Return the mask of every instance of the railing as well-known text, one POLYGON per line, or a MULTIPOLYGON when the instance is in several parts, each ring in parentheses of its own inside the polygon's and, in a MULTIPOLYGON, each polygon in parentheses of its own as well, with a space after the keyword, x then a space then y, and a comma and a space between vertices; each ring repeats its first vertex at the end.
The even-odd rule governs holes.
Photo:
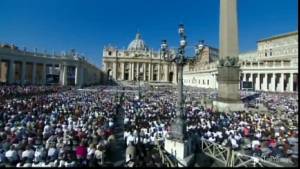
POLYGON ((202 140, 201 143, 202 152, 206 154, 208 156, 221 163, 226 167, 284 167, 284 166, 277 164, 277 163, 265 160, 259 157, 255 157, 240 153, 232 150, 230 148, 224 147, 218 144, 210 142, 206 140, 202 140))
POLYGON ((177 167, 177 165, 171 160, 166 151, 162 149, 160 145, 157 145, 156 147, 159 152, 159 154, 162 160, 162 163, 168 167, 177 167))
POLYGON ((229 166, 230 156, 231 150, 228 148, 222 146, 218 144, 214 143, 204 140, 202 140, 201 143, 202 152, 221 163, 225 166, 229 166))
POLYGON ((238 152, 233 151, 232 154, 231 159, 229 163, 229 166, 232 167, 284 167, 280 165, 279 165, 274 162, 271 162, 258 157, 249 156, 244 154, 242 154, 238 152))

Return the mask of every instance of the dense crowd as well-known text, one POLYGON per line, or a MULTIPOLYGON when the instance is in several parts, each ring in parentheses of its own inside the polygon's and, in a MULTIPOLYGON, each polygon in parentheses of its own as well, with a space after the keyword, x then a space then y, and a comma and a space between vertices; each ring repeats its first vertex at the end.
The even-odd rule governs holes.
MULTIPOLYGON (((296 106, 298 105, 296 96, 284 97, 278 96, 276 102, 274 99, 271 101, 265 98, 273 98, 273 96, 263 92, 260 99, 268 103, 267 106, 272 113, 272 107, 283 105, 288 108, 286 112, 282 113, 261 114, 247 111, 226 113, 222 112, 217 112, 196 103, 190 102, 185 105, 188 135, 197 135, 198 143, 202 139, 222 145, 252 156, 267 157, 274 157, 286 162, 296 163, 298 159, 298 127, 298 123, 297 119, 290 120, 290 115, 296 115, 298 110, 296 106)), ((156 144, 164 143, 165 138, 169 137, 170 128, 172 121, 175 117, 176 107, 176 95, 169 92, 163 93, 150 95, 143 99, 137 99, 135 95, 131 95, 130 100, 126 102, 124 106, 126 116, 124 120, 126 130, 124 136, 125 141, 127 145, 137 145, 139 141, 148 149, 156 144)), ((195 100, 195 98, 200 98, 204 94, 209 95, 209 92, 192 92, 193 89, 186 93, 191 100, 195 100)))
MULTIPOLYGON (((117 92, 116 88, 106 87, 93 87, 82 90, 73 89, 69 90, 56 87, 40 87, 30 86, 25 88, 14 86, 1 86, 0 91, 1 96, 9 95, 6 91, 10 91, 10 95, 26 92, 28 97, 17 97, 5 99, 0 105, 0 165, 5 166, 30 167, 59 167, 90 166, 94 167, 103 166, 107 155, 114 147, 116 120, 121 114, 116 110, 119 102, 124 114, 124 147, 136 147, 138 157, 126 156, 126 163, 139 162, 141 166, 160 166, 158 155, 153 152, 156 145, 163 145, 166 138, 170 136, 171 124, 176 115, 176 103, 177 99, 176 88, 166 88, 149 87, 141 89, 141 99, 137 93, 138 89, 133 87, 123 87, 124 97, 117 102, 116 98, 117 92)), ((215 91, 196 88, 187 88, 184 92, 187 129, 187 134, 194 137, 197 144, 204 140, 222 145, 252 156, 268 157, 272 156, 291 161, 297 165, 298 155, 298 118, 289 118, 298 113, 298 98, 295 94, 287 96, 278 94, 262 93, 255 99, 267 106, 270 114, 263 114, 249 111, 237 112, 218 112, 204 106, 200 100, 205 97, 214 99, 215 91), (281 112, 273 111, 281 108, 281 112)))
POLYGON ((96 91, 85 91, 73 90, 61 92, 54 92, 50 94, 45 94, 19 99, 20 98, 8 99, 0 105, 0 165, 5 166, 30 167, 62 167, 93 166, 95 167, 103 165, 106 152, 110 149, 111 144, 114 140, 112 131, 115 117, 114 104, 109 93, 103 92, 101 88, 96 91))
POLYGON ((24 86, 16 85, 1 85, 0 88, 0 96, 1 100, 9 98, 17 98, 26 96, 30 96, 38 94, 47 93, 57 92, 59 91, 66 90, 70 89, 70 87, 54 86, 38 86, 28 85, 24 86))

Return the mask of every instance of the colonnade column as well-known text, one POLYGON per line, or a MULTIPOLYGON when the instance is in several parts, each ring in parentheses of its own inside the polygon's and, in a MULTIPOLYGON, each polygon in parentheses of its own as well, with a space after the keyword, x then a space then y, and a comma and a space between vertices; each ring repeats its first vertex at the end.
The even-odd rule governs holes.
POLYGON ((32 65, 32 82, 30 83, 35 84, 36 84, 36 63, 33 62, 32 65))
POLYGON ((243 73, 243 82, 247 81, 247 77, 246 79, 247 73, 243 73))
POLYGON ((256 80, 255 83, 255 88, 256 92, 258 90, 260 90, 260 82, 261 84, 260 79, 260 75, 261 74, 257 73, 257 76, 255 80, 256 80))
POLYGON ((271 80, 271 84, 270 91, 276 91, 275 85, 276 87, 275 83, 276 85, 276 79, 275 81, 276 77, 276 74, 274 73, 273 72, 271 80))
POLYGON ((288 91, 291 92, 293 92, 294 84, 294 82, 293 73, 290 73, 289 80, 289 87, 288 91))
POLYGON ((9 60, 9 64, 8 79, 8 83, 10 84, 14 83, 14 80, 15 76, 14 78, 15 74, 15 70, 14 72, 15 67, 14 60, 9 60))
POLYGON ((21 79, 21 83, 23 86, 26 82, 26 63, 24 60, 22 63, 21 79))
POLYGON ((280 75, 280 79, 279 84, 280 82, 279 86, 279 90, 280 92, 284 92, 284 73, 281 73, 280 75))
POLYGON ((250 73, 249 81, 252 82, 253 82, 253 73, 250 73))
POLYGON ((267 91, 267 74, 263 74, 264 76, 263 80, 262 89, 263 91, 267 91))
POLYGON ((67 85, 67 65, 61 64, 60 67, 60 84, 64 86, 67 85))

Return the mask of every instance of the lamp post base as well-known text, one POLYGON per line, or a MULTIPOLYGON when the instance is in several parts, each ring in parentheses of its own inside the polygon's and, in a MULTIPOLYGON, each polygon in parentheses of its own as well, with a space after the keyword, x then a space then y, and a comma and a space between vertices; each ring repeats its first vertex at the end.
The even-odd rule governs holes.
POLYGON ((178 166, 181 167, 187 167, 193 164, 195 154, 191 151, 193 151, 191 139, 188 139, 181 141, 167 138, 165 141, 164 145, 164 149, 170 154, 174 157, 179 161, 178 166))

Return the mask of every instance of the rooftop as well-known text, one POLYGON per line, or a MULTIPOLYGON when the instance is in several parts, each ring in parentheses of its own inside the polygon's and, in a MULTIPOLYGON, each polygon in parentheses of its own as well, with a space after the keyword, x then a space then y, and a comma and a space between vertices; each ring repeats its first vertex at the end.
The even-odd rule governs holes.
POLYGON ((290 32, 277 35, 269 37, 270 38, 265 38, 258 41, 256 42, 260 42, 272 40, 285 37, 294 35, 298 35, 298 31, 292 31, 294 32, 290 32))

